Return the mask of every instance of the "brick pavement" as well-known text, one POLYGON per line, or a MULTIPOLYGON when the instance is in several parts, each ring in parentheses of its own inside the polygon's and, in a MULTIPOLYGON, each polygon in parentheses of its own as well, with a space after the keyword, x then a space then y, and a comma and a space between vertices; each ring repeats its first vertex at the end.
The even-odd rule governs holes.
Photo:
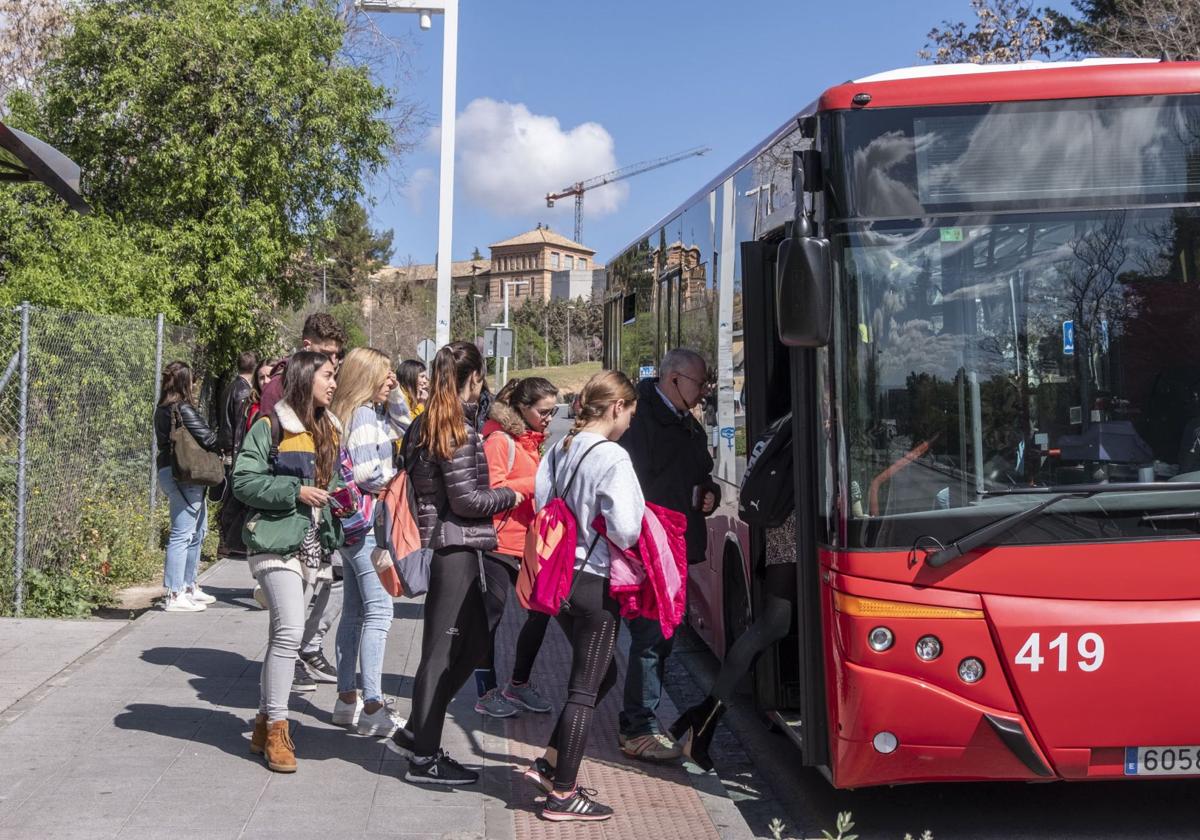
MULTIPOLYGON (((625 760, 616 748, 616 692, 600 707, 582 779, 618 808, 618 816, 606 824, 551 824, 537 819, 533 794, 518 775, 543 744, 553 721, 549 715, 528 715, 505 721, 483 720, 473 711, 474 685, 467 685, 451 706, 444 746, 468 765, 483 766, 483 780, 476 788, 429 790, 400 781, 401 764, 378 740, 351 736, 329 722, 335 691, 327 684, 308 696, 292 695, 293 725, 301 769, 291 776, 270 773, 247 749, 248 725, 257 704, 259 666, 265 646, 267 616, 249 601, 250 578, 243 563, 224 561, 208 572, 203 585, 221 601, 200 614, 149 613, 113 632, 108 624, 106 639, 11 706, 0 705, 0 835, 8 840, 31 838, 306 838, 351 837, 442 838, 446 840, 529 838, 748 837, 749 831, 713 776, 691 775, 680 767, 650 767, 625 760)), ((406 713, 419 654, 421 604, 398 602, 386 660, 384 689, 406 713)), ((556 702, 563 698, 568 649, 560 632, 551 629, 533 677, 556 702)), ((0 623, 0 651, 21 650, 20 661, 33 673, 25 636, 19 644, 10 624, 0 623)), ((503 675, 520 618, 515 610, 506 617, 499 648, 503 675)), ((44 639, 53 639, 55 623, 45 623, 44 639)), ((66 650, 52 641, 38 641, 40 648, 66 650)), ((49 656, 35 676, 58 664, 49 656)), ((675 714, 667 700, 662 717, 675 714)))

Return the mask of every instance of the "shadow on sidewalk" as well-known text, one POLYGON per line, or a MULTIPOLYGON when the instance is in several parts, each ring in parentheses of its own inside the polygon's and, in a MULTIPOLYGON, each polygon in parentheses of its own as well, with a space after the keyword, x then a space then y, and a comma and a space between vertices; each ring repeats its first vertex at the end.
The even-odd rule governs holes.
POLYGON ((258 706, 258 686, 261 664, 231 651, 205 648, 155 647, 142 651, 141 658, 151 664, 175 667, 195 677, 188 681, 196 693, 197 699, 213 705, 252 709, 258 706))
MULTIPOLYGON (((151 704, 131 704, 113 719, 114 725, 119 729, 136 731, 214 747, 232 756, 262 764, 262 758, 249 752, 249 740, 254 718, 219 710, 151 704)), ((301 761, 339 760, 358 765, 369 771, 379 772, 383 762, 385 748, 382 740, 348 735, 343 727, 310 726, 293 718, 291 722, 291 734, 296 746, 297 758, 301 761)))

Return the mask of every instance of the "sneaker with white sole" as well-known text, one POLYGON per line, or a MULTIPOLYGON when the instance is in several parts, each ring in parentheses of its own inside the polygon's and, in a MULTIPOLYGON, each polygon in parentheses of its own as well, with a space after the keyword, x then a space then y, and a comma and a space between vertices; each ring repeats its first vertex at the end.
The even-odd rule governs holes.
POLYGON ((253 600, 258 604, 260 608, 265 610, 269 609, 269 604, 266 598, 265 593, 261 586, 256 585, 252 593, 253 600))
POLYGON ((339 726, 356 727, 358 723, 363 707, 363 701, 360 694, 353 703, 346 703, 337 697, 332 715, 332 723, 339 726))
POLYGON ((207 609, 206 605, 195 601, 190 598, 186 592, 169 592, 163 602, 162 610, 166 612, 199 612, 207 609))
POLYGON ((676 759, 681 756, 681 747, 667 736, 660 733, 653 733, 634 737, 626 737, 620 747, 622 752, 629 757, 650 761, 660 762, 676 759))
POLYGON ((412 747, 413 745, 413 735, 406 729, 402 727, 392 734, 392 737, 387 740, 386 745, 389 750, 406 759, 411 760, 415 757, 412 747))
POLYGON ((555 768, 543 757, 538 757, 523 774, 525 779, 546 794, 552 793, 555 774, 555 768))
POLYGON ((196 583, 191 586, 186 588, 185 592, 194 602, 206 605, 214 603, 218 600, 207 593, 196 583))
POLYGON ((314 680, 319 683, 337 683, 337 669, 324 655, 322 650, 311 653, 300 653, 299 657, 314 680))
POLYGON ((439 750, 438 754, 432 758, 420 761, 415 758, 409 761, 405 779, 412 783, 426 785, 438 785, 453 786, 474 784, 479 780, 479 774, 466 768, 448 756, 444 750, 439 750))
POLYGON ((518 714, 518 710, 515 706, 502 696, 498 689, 493 688, 477 699, 474 707, 476 712, 480 714, 497 718, 507 718, 518 714))
POLYGON ((564 799, 551 794, 547 796, 541 812, 541 818, 552 821, 601 821, 613 817, 613 809, 594 800, 597 793, 594 789, 576 788, 571 796, 564 799))
POLYGON ((291 688, 291 692, 299 692, 304 693, 311 692, 316 690, 316 683, 309 674, 301 661, 297 658, 294 668, 294 676, 291 688))
POLYGON ((389 738, 396 732, 408 722, 394 711, 391 700, 387 700, 372 713, 368 713, 364 710, 359 716, 357 724, 357 733, 364 736, 383 737, 389 738))
POLYGON ((519 685, 509 682, 502 692, 502 697, 517 708, 537 713, 549 713, 552 709, 552 704, 538 693, 530 683, 519 685))

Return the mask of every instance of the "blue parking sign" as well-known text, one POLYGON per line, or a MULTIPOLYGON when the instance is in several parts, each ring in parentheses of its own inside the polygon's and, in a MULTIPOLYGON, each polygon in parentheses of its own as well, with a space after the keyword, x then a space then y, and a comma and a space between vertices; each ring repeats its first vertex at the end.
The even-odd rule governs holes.
POLYGON ((1063 341, 1063 353, 1068 356, 1074 354, 1075 344, 1074 325, 1073 320, 1065 320, 1062 325, 1063 341))

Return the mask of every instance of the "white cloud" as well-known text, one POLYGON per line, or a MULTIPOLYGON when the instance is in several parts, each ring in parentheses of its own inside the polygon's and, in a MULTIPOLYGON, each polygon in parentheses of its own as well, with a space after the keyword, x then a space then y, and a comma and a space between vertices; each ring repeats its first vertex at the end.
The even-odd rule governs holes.
MULTIPOLYGON (((469 103, 458 118, 456 127, 457 159, 456 183, 470 201, 500 216, 560 213, 570 216, 573 212, 573 198, 558 202, 554 211, 546 209, 545 194, 617 168, 613 138, 600 123, 586 122, 564 131, 556 117, 533 114, 525 105, 478 98, 469 103)), ((614 213, 628 194, 627 184, 619 183, 590 190, 585 197, 585 212, 590 218, 614 213)), ((429 142, 437 144, 436 129, 429 142)))
POLYGON ((400 189, 400 193, 408 203, 413 213, 418 214, 422 211, 423 197, 425 191, 437 183, 437 176, 433 168, 423 167, 414 171, 400 189))

